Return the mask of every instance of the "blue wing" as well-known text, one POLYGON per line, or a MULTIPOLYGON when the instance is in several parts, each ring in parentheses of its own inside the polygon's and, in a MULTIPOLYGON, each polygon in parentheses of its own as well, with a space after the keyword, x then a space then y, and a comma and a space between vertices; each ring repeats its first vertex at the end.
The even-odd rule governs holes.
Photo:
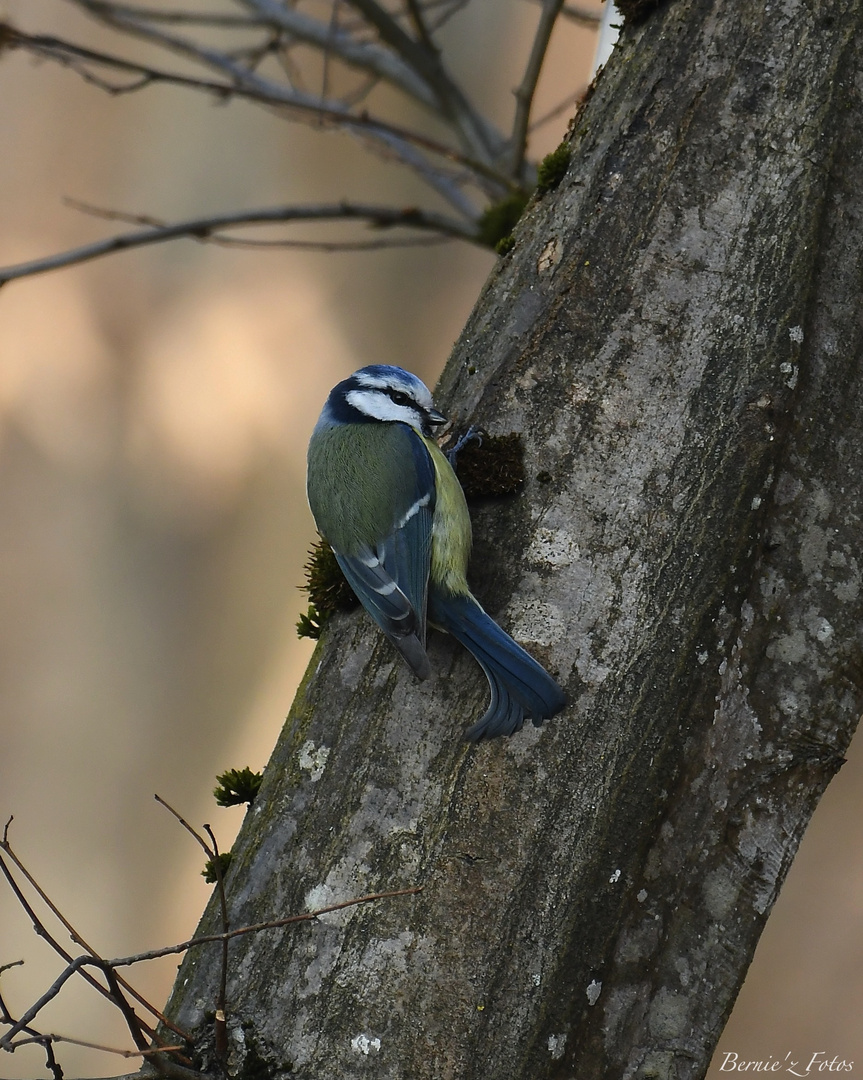
POLYGON ((374 476, 366 476, 366 482, 386 485, 391 521, 389 530, 374 543, 362 544, 349 554, 334 548, 337 559, 349 583, 363 605, 400 652, 418 677, 427 678, 432 672, 425 650, 427 591, 431 552, 431 538, 435 499, 435 474, 429 453, 419 437, 405 425, 397 424, 394 428, 391 448, 397 452, 396 468, 383 468, 374 476))

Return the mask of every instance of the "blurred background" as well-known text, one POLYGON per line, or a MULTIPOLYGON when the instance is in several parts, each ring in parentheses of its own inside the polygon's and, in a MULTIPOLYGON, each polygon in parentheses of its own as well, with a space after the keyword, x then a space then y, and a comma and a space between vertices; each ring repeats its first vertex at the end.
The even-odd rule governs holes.
MULTIPOLYGON (((211 821, 223 849, 229 848, 243 811, 218 809, 211 795, 216 773, 230 767, 264 767, 312 648, 295 634, 303 563, 314 534, 303 491, 305 445, 322 401, 333 383, 364 363, 399 363, 434 383, 495 259, 466 245, 341 254, 232 250, 178 241, 7 285, 0 295, 0 825, 14 814, 8 840, 74 925, 105 956, 128 954, 190 937, 209 894, 199 848, 152 798, 156 791, 195 825, 211 821)), ((63 203, 65 198, 170 220, 229 210, 353 195, 408 206, 420 190, 406 171, 381 165, 345 135, 316 133, 241 101, 227 106, 168 86, 112 97, 65 70, 13 52, 0 57, 0 264, 37 258, 119 230, 63 203)), ((710 1073, 717 1079, 727 1050, 752 1059, 838 1055, 863 1067, 863 845, 863 752, 856 748, 821 804, 782 893, 710 1073)), ((451 65, 496 120, 506 124, 539 9, 525 0, 473 0, 446 31, 451 65)), ((17 1015, 40 995, 62 967, 0 880, 0 964, 26 961, 2 973, 2 996, 17 1015)), ((46 1012, 40 1028, 122 1048, 130 1045, 120 1018, 88 987, 69 984, 46 1012)), ((557 28, 538 96, 538 116, 589 80, 597 31, 564 22, 557 28)), ((91 45, 115 41, 60 0, 0 0, 0 14, 25 31, 50 33, 91 45)), ((69 1077, 130 1072, 137 1064, 70 1045, 57 1051, 69 1077)), ((177 964, 170 960, 137 968, 133 982, 159 1005, 165 1001, 177 964)), ((36 1050, 0 1055, 0 1078, 42 1077, 45 1057, 36 1050)), ((530 151, 536 159, 556 147, 566 129, 566 113, 534 133, 530 151)))

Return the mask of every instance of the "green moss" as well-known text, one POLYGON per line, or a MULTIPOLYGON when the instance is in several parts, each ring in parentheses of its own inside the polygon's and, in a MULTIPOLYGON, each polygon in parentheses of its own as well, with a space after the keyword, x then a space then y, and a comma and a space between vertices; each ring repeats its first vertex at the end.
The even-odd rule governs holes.
POLYGON ((323 624, 326 620, 321 617, 314 605, 309 605, 306 614, 301 613, 296 623, 296 631, 299 638, 306 637, 315 640, 319 639, 323 628, 323 624))
POLYGON ((518 222, 530 197, 530 193, 520 190, 510 194, 500 201, 489 206, 485 209, 478 222, 478 237, 481 243, 495 250, 500 242, 509 238, 518 222))
POLYGON ((615 0, 617 8, 624 17, 626 25, 636 25, 648 17, 655 9, 659 7, 662 0, 615 0))
POLYGON ((307 613, 301 615, 297 623, 297 632, 299 637, 319 638, 323 625, 334 612, 351 610, 359 603, 342 573, 331 547, 323 540, 313 545, 304 568, 307 583, 299 588, 309 593, 310 603, 307 613))
POLYGON ((207 883, 214 884, 219 880, 219 875, 224 880, 230 866, 232 858, 232 852, 220 852, 216 859, 207 860, 201 873, 207 883))
POLYGON ((517 492, 524 483, 523 443, 519 434, 513 433, 503 436, 486 436, 469 443, 459 452, 456 463, 457 475, 467 498, 491 497, 508 495, 517 492))
POLYGON ((246 803, 251 805, 258 793, 262 780, 262 773, 254 772, 247 766, 240 770, 232 769, 216 776, 217 785, 214 789, 214 796, 218 805, 225 807, 246 803))
POLYGON ((559 146, 539 163, 537 171, 537 194, 542 195, 556 188, 565 176, 571 157, 572 151, 569 142, 563 141, 559 146))
MULTIPOLYGON (((489 206, 483 212, 478 223, 478 240, 502 256, 508 255, 515 245, 513 233, 533 193, 521 189, 511 193, 500 201, 489 206)), ((571 148, 569 142, 563 142, 540 162, 537 173, 538 179, 536 194, 541 196, 556 188, 565 175, 571 156, 571 148)))

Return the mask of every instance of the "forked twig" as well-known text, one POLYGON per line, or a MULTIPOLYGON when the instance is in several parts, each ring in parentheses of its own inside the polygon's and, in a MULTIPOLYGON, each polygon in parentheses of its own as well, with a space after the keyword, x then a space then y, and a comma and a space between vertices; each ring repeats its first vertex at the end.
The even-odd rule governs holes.
POLYGON ((181 237, 202 241, 212 241, 215 234, 228 227, 273 224, 303 221, 357 220, 377 228, 407 228, 436 233, 444 237, 477 240, 471 229, 454 219, 432 211, 342 202, 337 204, 308 206, 290 206, 209 216, 172 224, 151 225, 134 232, 114 236, 47 257, 0 268, 0 287, 10 281, 85 262, 116 252, 147 246, 181 237))
MULTIPOLYGON (((68 932, 72 941, 98 959, 102 959, 99 955, 63 914, 12 848, 8 838, 8 832, 13 818, 9 817, 5 827, 0 848, 12 861, 42 901, 68 932)), ((68 963, 73 957, 49 933, 26 899, 0 856, 0 868, 32 923, 36 932, 68 963)), ((118 975, 120 985, 154 1016, 181 1038, 191 1042, 190 1036, 170 1020, 131 985, 118 975)), ((104 996, 113 1001, 111 990, 105 987, 89 972, 83 970, 82 974, 88 982, 104 996)), ((136 1025, 143 1028, 151 1038, 157 1039, 156 1031, 136 1017, 136 1025)))
POLYGON ((52 36, 26 34, 6 24, 0 24, 4 45, 9 48, 22 48, 38 56, 69 66, 80 75, 95 82, 108 92, 116 94, 131 92, 152 84, 165 83, 216 95, 221 101, 237 97, 276 109, 286 110, 290 115, 319 127, 346 130, 365 137, 376 151, 397 160, 420 173, 425 181, 468 217, 476 211, 441 170, 433 166, 420 150, 462 166, 468 179, 502 193, 516 186, 504 173, 485 161, 418 132, 377 118, 364 111, 356 113, 332 100, 322 107, 319 95, 301 91, 262 79, 233 62, 224 54, 219 54, 220 66, 230 77, 231 81, 218 81, 181 74, 79 46, 52 36), (83 65, 108 68, 135 78, 132 83, 115 85, 98 80, 83 65))
POLYGON ((323 915, 357 905, 400 896, 417 894, 423 891, 424 886, 414 886, 405 888, 380 892, 353 898, 307 912, 237 928, 221 933, 199 936, 178 944, 129 956, 106 960, 98 958, 88 953, 72 959, 49 988, 0 1039, 0 1048, 7 1049, 13 1048, 12 1041, 60 991, 63 985, 75 974, 83 971, 88 967, 95 967, 105 972, 121 967, 127 967, 148 960, 185 952, 194 947, 206 944, 226 941, 238 936, 286 926, 316 919, 323 915))
POLYGON ((542 8, 538 25, 531 51, 521 83, 515 92, 516 104, 511 140, 511 159, 510 172, 512 176, 517 177, 521 175, 525 160, 531 111, 535 92, 553 30, 563 5, 563 0, 542 0, 542 8))
MULTIPOLYGON (((228 943, 234 937, 312 920, 328 913, 365 903, 422 892, 423 885, 365 895, 306 912, 260 923, 231 929, 228 920, 227 902, 217 840, 209 824, 203 827, 210 839, 212 846, 164 799, 156 795, 157 799, 194 838, 213 861, 220 895, 222 932, 193 938, 175 945, 115 959, 104 959, 93 950, 45 892, 12 849, 8 834, 12 819, 7 820, 0 846, 77 944, 88 951, 74 958, 53 938, 36 913, 1 855, 0 868, 39 936, 43 937, 66 962, 66 966, 43 994, 17 1019, 13 1018, 0 994, 0 1023, 7 1029, 0 1038, 0 1049, 11 1052, 23 1045, 37 1043, 45 1049, 47 1066, 56 1080, 63 1080, 63 1073, 53 1053, 53 1042, 80 1040, 39 1032, 31 1025, 43 1008, 59 994, 66 982, 76 974, 81 975, 121 1010, 138 1051, 112 1051, 129 1056, 139 1054, 150 1060, 163 1075, 185 1080, 200 1076, 166 1055, 173 1054, 188 1065, 192 1063, 182 1055, 183 1046, 168 1045, 137 1016, 125 996, 124 988, 169 1026, 188 1044, 193 1039, 151 1006, 120 976, 117 969, 153 959, 185 952, 196 946, 219 942, 223 947, 215 1025, 216 1047, 222 1059, 227 1052, 226 1006, 228 943), (101 972, 108 985, 104 987, 92 971, 93 967, 101 972)), ((14 961, 0 966, 0 973, 20 965, 23 961, 14 961)), ((97 1044, 81 1043, 101 1049, 97 1044)))
POLYGON ((16 1040, 15 1047, 25 1045, 29 1043, 42 1043, 47 1038, 53 1043, 65 1043, 116 1055, 126 1058, 149 1057, 161 1053, 184 1051, 185 1045, 173 1045, 132 1050, 113 1047, 98 1043, 52 1032, 45 1035, 34 1035, 16 1040))
POLYGON ((434 243, 455 239, 481 244, 479 196, 493 204, 512 195, 527 195, 536 178, 527 156, 529 134, 567 107, 565 102, 537 122, 531 122, 535 93, 554 26, 561 16, 596 26, 596 14, 578 4, 544 0, 527 64, 515 94, 514 116, 508 137, 491 123, 454 78, 434 40, 433 31, 464 6, 467 0, 402 0, 386 5, 380 0, 330 0, 330 18, 317 17, 283 0, 235 0, 246 10, 243 15, 167 9, 119 0, 66 0, 100 22, 127 36, 134 36, 218 74, 212 78, 88 48, 49 34, 27 34, 0 20, 0 41, 5 49, 18 48, 69 67, 86 80, 114 95, 134 92, 154 84, 168 84, 216 96, 221 101, 241 98, 322 129, 347 131, 380 156, 409 168, 453 209, 454 217, 423 208, 375 207, 346 200, 340 204, 221 215, 174 224, 150 223, 134 234, 124 234, 0 270, 0 284, 121 251, 184 236, 224 246, 289 247, 326 251, 361 250, 434 243), (306 239, 258 240, 224 234, 234 226, 305 220, 317 222, 340 219, 364 220, 373 227, 406 227, 429 235, 402 239, 315 241, 306 239), (362 103, 380 82, 431 112, 444 127, 444 136, 433 137, 419 124, 404 126, 368 111, 362 103), (336 94, 329 70, 334 63, 363 76, 363 83, 336 94), (322 67, 317 92, 301 74, 311 52, 318 54, 322 67), (233 49, 219 44, 219 36, 196 37, 207 30, 229 35, 233 49), (349 8, 353 15, 340 19, 339 4, 349 8), (272 55, 276 62, 269 69, 261 62, 272 55))

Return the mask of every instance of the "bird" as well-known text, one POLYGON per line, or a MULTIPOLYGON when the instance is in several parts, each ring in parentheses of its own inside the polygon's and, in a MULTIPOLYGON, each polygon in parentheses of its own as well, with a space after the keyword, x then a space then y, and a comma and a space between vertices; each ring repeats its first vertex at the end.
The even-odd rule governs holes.
POLYGON ((328 542, 352 590, 417 677, 424 680, 433 674, 425 644, 428 623, 452 635, 473 654, 488 679, 491 697, 486 713, 464 733, 467 741, 476 742, 521 731, 526 717, 537 727, 566 707, 567 697, 554 678, 486 613, 470 591, 466 576, 472 541, 471 523, 465 497, 452 465, 433 437, 435 429, 449 422, 434 406, 431 392, 417 376, 397 366, 378 364, 361 368, 331 389, 310 439, 307 458, 307 497, 319 534, 328 542))

